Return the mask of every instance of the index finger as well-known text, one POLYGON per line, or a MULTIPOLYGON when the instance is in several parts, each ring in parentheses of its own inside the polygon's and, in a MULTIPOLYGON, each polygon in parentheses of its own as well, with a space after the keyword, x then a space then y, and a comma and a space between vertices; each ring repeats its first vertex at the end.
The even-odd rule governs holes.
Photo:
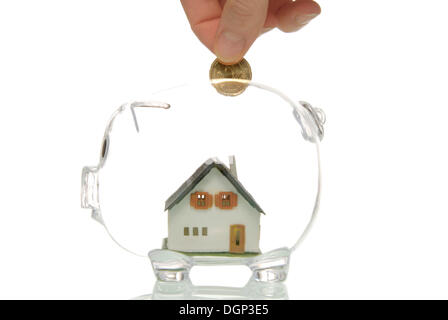
POLYGON ((212 50, 215 38, 215 37, 222 11, 221 5, 218 0, 180 0, 192 29, 201 42, 208 48, 212 50))

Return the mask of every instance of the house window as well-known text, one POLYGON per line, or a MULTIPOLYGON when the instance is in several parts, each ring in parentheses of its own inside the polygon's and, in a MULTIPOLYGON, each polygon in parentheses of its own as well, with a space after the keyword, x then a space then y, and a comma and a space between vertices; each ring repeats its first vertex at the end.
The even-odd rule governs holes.
POLYGON ((184 227, 184 236, 189 236, 189 227, 184 227))
POLYGON ((208 228, 206 227, 202 227, 202 236, 207 236, 208 234, 208 228))
POLYGON ((221 198, 222 204, 221 204, 223 208, 225 207, 229 207, 231 206, 230 199, 230 194, 222 194, 221 198))
POLYGON ((193 236, 198 236, 199 234, 198 227, 193 227, 193 236))
POLYGON ((192 194, 191 193, 190 201, 190 205, 195 208, 198 209, 207 209, 211 207, 212 205, 212 197, 209 193, 205 192, 196 192, 192 194))
POLYGON ((237 194, 236 194, 232 192, 221 192, 215 195, 215 205, 221 209, 231 209, 237 206, 237 194))

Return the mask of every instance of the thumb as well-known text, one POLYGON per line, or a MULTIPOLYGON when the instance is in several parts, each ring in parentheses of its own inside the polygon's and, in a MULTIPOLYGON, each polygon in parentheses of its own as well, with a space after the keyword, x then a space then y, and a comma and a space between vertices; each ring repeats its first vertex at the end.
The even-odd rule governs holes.
POLYGON ((214 44, 213 51, 221 62, 228 64, 239 62, 259 35, 264 25, 267 15, 269 0, 227 0, 223 9, 214 44))

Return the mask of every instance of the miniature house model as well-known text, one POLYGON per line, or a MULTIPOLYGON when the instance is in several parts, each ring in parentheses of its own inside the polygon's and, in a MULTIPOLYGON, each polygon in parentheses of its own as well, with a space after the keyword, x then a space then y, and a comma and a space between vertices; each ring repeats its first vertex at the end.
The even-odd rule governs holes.
POLYGON ((165 210, 168 210, 168 237, 166 245, 168 249, 182 252, 213 253, 259 253, 260 223, 260 214, 264 212, 239 181, 237 177, 235 160, 232 155, 229 168, 217 159, 210 159, 203 163, 191 177, 166 201, 165 210))

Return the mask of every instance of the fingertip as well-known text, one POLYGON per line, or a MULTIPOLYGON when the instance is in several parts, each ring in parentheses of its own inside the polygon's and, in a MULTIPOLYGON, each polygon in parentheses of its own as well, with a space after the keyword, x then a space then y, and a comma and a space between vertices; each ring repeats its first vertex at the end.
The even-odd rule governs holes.
POLYGON ((231 64, 239 62, 242 58, 245 52, 246 42, 245 37, 239 34, 227 31, 225 31, 220 33, 217 37, 214 47, 214 51, 220 61, 225 64, 231 64))
POLYGON ((239 62, 259 35, 262 30, 266 20, 268 5, 268 0, 227 0, 224 6, 220 22, 216 36, 213 49, 219 60, 223 63, 230 64, 239 62))
POLYGON ((191 27, 194 33, 197 37, 210 51, 214 52, 214 50, 215 36, 218 28, 219 20, 220 19, 215 19, 208 21, 191 27))
POLYGON ((316 2, 314 1, 308 1, 310 2, 309 5, 310 11, 311 11, 316 14, 316 16, 321 14, 322 10, 321 6, 316 2))
POLYGON ((278 21, 278 28, 284 32, 293 32, 297 31, 306 25, 312 20, 318 16, 321 12, 321 8, 319 4, 313 1, 309 0, 304 0, 300 1, 292 2, 286 4, 279 9, 276 14, 278 21))

